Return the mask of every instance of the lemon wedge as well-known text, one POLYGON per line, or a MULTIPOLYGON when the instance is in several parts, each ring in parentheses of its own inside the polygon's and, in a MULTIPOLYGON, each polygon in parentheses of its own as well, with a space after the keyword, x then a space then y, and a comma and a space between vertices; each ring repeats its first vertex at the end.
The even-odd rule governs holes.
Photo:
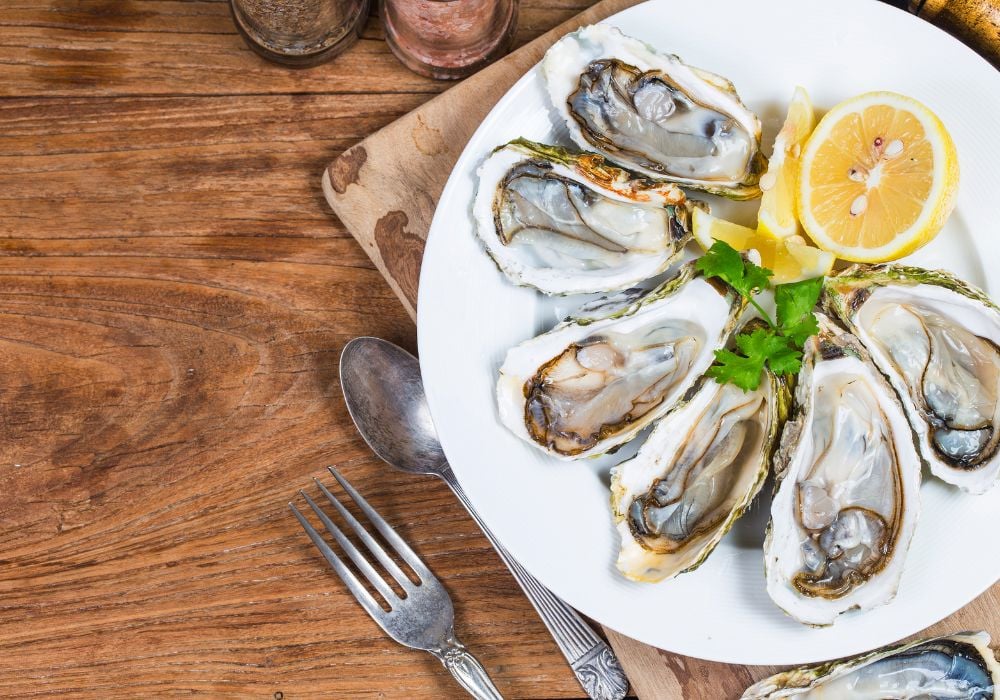
POLYGON ((796 204, 801 151, 815 125, 814 110, 808 95, 803 87, 796 87, 784 123, 775 140, 773 150, 766 173, 761 177, 759 185, 763 193, 758 214, 758 230, 781 238, 796 235, 799 231, 796 204))
POLYGON ((706 251, 715 240, 721 240, 740 251, 756 250, 760 257, 760 265, 771 270, 775 274, 771 279, 773 284, 783 284, 825 275, 829 273, 835 260, 835 255, 808 245, 802 237, 797 235, 781 238, 728 221, 713 216, 702 209, 695 208, 692 217, 693 236, 706 251))
POLYGON ((920 102, 894 92, 871 92, 843 101, 825 115, 802 149, 798 205, 799 219, 814 244, 848 261, 879 262, 897 259, 926 244, 939 232, 955 204, 959 178, 958 159, 954 143, 940 119, 920 102))

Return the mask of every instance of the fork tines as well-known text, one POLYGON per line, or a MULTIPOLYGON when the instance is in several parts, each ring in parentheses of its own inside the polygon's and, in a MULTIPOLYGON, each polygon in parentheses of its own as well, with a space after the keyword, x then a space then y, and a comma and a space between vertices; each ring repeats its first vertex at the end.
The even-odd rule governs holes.
MULTIPOLYGON (((419 580, 416 584, 407 576, 377 540, 366 530, 364 525, 333 495, 319 479, 314 480, 323 494, 369 551, 408 597, 420 586, 431 580, 436 581, 435 577, 408 545, 344 478, 333 467, 329 467, 330 472, 344 490, 357 505, 384 540, 413 571, 419 580)), ((303 490, 299 492, 333 538, 365 578, 393 610, 402 599, 385 581, 365 555, 303 490)), ((388 614, 293 503, 288 505, 310 538, 330 565, 370 615, 380 621, 388 614)))

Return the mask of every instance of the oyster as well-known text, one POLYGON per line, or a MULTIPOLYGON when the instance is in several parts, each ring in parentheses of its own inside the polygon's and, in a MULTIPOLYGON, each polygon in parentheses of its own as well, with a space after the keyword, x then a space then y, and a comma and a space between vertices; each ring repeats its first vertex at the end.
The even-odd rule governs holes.
POLYGON ((635 457, 625 461, 612 470, 612 508, 622 544, 617 567, 628 579, 655 582, 699 567, 750 504, 765 481, 790 397, 785 381, 766 371, 758 390, 746 392, 732 384, 720 384, 707 377, 686 396, 685 400, 659 421, 635 457))
POLYGON ((855 265, 825 282, 825 305, 855 333, 899 394, 924 456, 934 475, 973 493, 983 493, 1000 482, 1000 309, 985 294, 947 273, 897 265, 855 265))
POLYGON ((991 700, 1000 681, 1000 667, 990 646, 990 636, 985 632, 963 632, 955 634, 891 645, 855 658, 793 669, 763 679, 746 690, 741 700, 777 700, 781 698, 796 698, 800 700, 819 700, 823 698, 850 698, 854 700, 916 700, 938 698, 950 698, 956 700, 991 700))
POLYGON ((498 411, 502 422, 516 435, 555 456, 567 459, 603 454, 630 440, 635 434, 668 411, 702 375, 714 359, 714 350, 724 343, 745 302, 724 284, 703 279, 689 262, 675 276, 648 292, 633 290, 587 305, 550 331, 508 350, 497 384, 498 411))
POLYGON ((831 625, 839 614, 855 608, 865 610, 885 603, 894 598, 918 515, 921 461, 903 407, 856 337, 837 328, 829 319, 820 314, 820 332, 807 341, 795 396, 794 417, 786 423, 774 462, 777 482, 765 544, 765 567, 768 593, 777 605, 798 621, 812 625, 831 625))
POLYGON ((685 64, 675 55, 657 53, 654 49, 608 25, 598 24, 583 28, 562 38, 546 52, 541 66, 552 104, 566 123, 572 139, 582 148, 595 150, 637 172, 653 177, 670 179, 686 186, 737 199, 759 197, 758 180, 766 168, 766 159, 760 151, 761 120, 742 103, 731 81, 685 64))
POLYGON ((647 179, 606 163, 603 156, 576 152, 519 139, 495 150, 479 169, 479 183, 474 206, 478 234, 492 258, 513 283, 537 288, 548 295, 620 290, 664 271, 680 254, 691 235, 684 193, 674 184, 647 179))

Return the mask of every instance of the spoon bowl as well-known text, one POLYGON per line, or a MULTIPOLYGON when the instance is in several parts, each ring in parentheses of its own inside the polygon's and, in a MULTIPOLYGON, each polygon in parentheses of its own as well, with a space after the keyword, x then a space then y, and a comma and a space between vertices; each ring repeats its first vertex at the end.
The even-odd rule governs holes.
POLYGON ((443 470, 450 470, 433 424, 422 382, 418 360, 411 354, 393 343, 374 337, 359 337, 348 342, 343 349, 340 360, 340 379, 348 411, 364 440, 381 459, 391 466, 404 472, 442 475, 443 470))

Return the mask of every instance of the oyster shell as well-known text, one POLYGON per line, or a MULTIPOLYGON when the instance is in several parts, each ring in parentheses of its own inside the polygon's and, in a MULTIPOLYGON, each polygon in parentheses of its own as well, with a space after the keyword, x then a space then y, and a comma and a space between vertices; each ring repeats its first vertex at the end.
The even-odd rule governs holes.
POLYGON ((517 436, 555 456, 568 459, 602 454, 630 440, 643 428, 667 412, 708 368, 714 357, 714 350, 723 344, 745 302, 724 284, 704 280, 689 262, 675 276, 648 292, 633 290, 587 305, 550 331, 508 350, 497 384, 498 411, 502 422, 517 436))
POLYGON ((766 159, 760 151, 761 120, 742 103, 731 81, 685 64, 675 55, 657 53, 653 48, 609 25, 590 25, 562 38, 547 51, 541 66, 552 104, 567 124, 571 138, 583 149, 595 150, 633 170, 652 177, 671 179, 685 186, 742 200, 760 195, 758 180, 766 168, 766 159))
POLYGON ((781 698, 796 698, 800 700, 819 700, 823 698, 850 698, 854 700, 915 700, 937 698, 950 698, 956 700, 991 700, 1000 681, 1000 667, 990 646, 990 635, 985 632, 962 632, 955 634, 891 645, 855 658, 793 669, 763 679, 745 691, 741 700, 777 700, 781 698))
POLYGON ((478 234, 492 258, 513 283, 537 288, 548 295, 620 290, 664 271, 680 254, 691 236, 684 194, 676 185, 643 177, 606 163, 602 155, 576 152, 519 139, 495 150, 480 167, 474 210, 478 234))
POLYGON ((766 479, 782 422, 791 399, 786 382, 767 371, 757 390, 746 392, 732 384, 720 384, 706 377, 674 409, 658 422, 635 456, 612 469, 612 508, 622 545, 616 567, 632 580, 655 582, 698 568, 748 507, 766 479))
POLYGON ((921 460, 904 411, 898 399, 857 338, 837 327, 820 313, 820 332, 807 341, 795 396, 794 417, 786 423, 774 462, 777 482, 765 544, 765 567, 768 593, 777 605, 798 621, 812 625, 831 625, 839 614, 855 608, 865 610, 886 603, 895 596, 918 515, 921 460))
POLYGON ((854 265, 825 282, 825 306, 854 332, 899 394, 924 456, 933 474, 972 493, 983 493, 1000 482, 1000 309, 984 293, 947 273, 898 265, 854 265))

